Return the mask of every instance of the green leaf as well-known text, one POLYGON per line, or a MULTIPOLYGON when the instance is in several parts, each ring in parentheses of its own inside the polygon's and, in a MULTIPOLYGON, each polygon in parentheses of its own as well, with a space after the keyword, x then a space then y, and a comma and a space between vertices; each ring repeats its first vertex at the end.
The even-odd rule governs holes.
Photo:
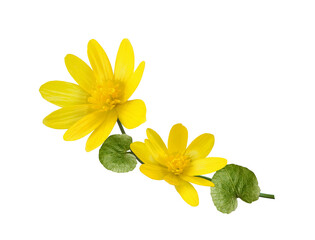
POLYGON ((119 173, 127 172, 132 171, 136 167, 137 161, 135 157, 132 153, 126 151, 130 151, 130 145, 132 142, 132 138, 125 134, 118 134, 116 135, 112 135, 108 137, 101 147, 99 151, 99 159, 102 164, 106 169, 119 173))
POLYGON ((258 200, 260 192, 257 179, 254 173, 248 169, 244 167, 233 164, 230 164, 215 173, 212 180, 216 186, 211 188, 211 194, 213 202, 217 209, 221 212, 226 213, 230 213, 237 208, 237 197, 248 203, 258 200))

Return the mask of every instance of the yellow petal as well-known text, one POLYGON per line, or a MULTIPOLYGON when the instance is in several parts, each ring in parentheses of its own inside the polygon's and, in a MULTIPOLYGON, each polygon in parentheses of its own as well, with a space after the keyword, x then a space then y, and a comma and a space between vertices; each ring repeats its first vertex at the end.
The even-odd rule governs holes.
POLYGON ((131 143, 130 148, 135 155, 144 163, 147 164, 158 164, 153 158, 153 157, 150 152, 150 151, 144 143, 140 142, 133 142, 135 143, 131 143))
POLYGON ((79 58, 74 55, 70 54, 67 54, 65 58, 65 64, 68 70, 68 71, 75 81, 79 84, 81 88, 85 90, 86 92, 91 93, 94 86, 95 86, 96 82, 93 71, 92 70, 86 63, 79 58))
POLYGON ((214 136, 211 134, 206 133, 201 135, 191 142, 191 143, 186 150, 185 155, 188 155, 191 159, 192 160, 204 158, 206 158, 209 154, 213 147, 214 143, 214 136))
POLYGON ((145 103, 141 100, 131 100, 133 101, 128 101, 116 107, 118 113, 118 117, 121 122, 126 128, 131 129, 137 127, 146 121, 146 108, 145 103))
POLYGON ((120 45, 117 55, 115 64, 114 77, 115 81, 126 82, 127 82, 133 73, 134 69, 134 54, 132 46, 128 39, 123 39, 120 45))
POLYGON ((105 113, 104 111, 96 111, 87 115, 81 119, 68 129, 63 136, 64 140, 69 141, 73 141, 81 138, 85 136, 94 130, 104 121, 105 113))
POLYGON ((150 178, 156 180, 163 180, 164 176, 168 173, 166 169, 156 165, 146 164, 142 164, 140 167, 140 171, 145 175, 150 178))
POLYGON ((111 132, 117 120, 117 112, 113 110, 106 112, 103 123, 93 131, 93 132, 89 137, 86 144, 86 151, 88 152, 93 150, 98 147, 104 142, 111 132))
POLYGON ((105 82, 109 80, 113 80, 113 73, 111 65, 109 60, 104 50, 101 46, 96 40, 93 39, 89 41, 88 46, 88 57, 96 78, 97 84, 104 85, 105 82))
POLYGON ((48 101, 58 106, 62 107, 85 104, 87 103, 88 93, 87 93, 81 88, 77 85, 72 83, 61 81, 49 81, 41 86, 39 90, 43 98, 48 101))
POLYGON ((206 179, 199 177, 194 177, 185 175, 181 175, 181 178, 186 181, 191 183, 204 186, 208 186, 213 187, 215 186, 214 183, 206 179))
POLYGON ((126 82, 125 85, 124 101, 127 101, 131 96, 134 92, 138 86, 141 80, 143 73, 145 65, 145 63, 144 61, 140 63, 136 70, 126 82))
POLYGON ((161 151, 161 149, 156 147, 156 145, 152 144, 151 140, 145 139, 145 144, 150 153, 154 160, 163 166, 165 166, 165 162, 166 156, 167 156, 165 152, 161 151))
POLYGON ((182 179, 178 176, 172 173, 170 173, 166 175, 163 180, 164 180, 168 183, 172 185, 178 185, 182 183, 182 179))
POLYGON ((189 183, 185 181, 183 181, 180 185, 176 185, 175 187, 177 191, 181 196, 183 200, 187 203, 192 206, 198 206, 199 202, 199 198, 197 192, 193 186, 189 183))
POLYGON ((90 106, 86 104, 87 105, 79 105, 64 107, 53 112, 44 118, 43 123, 47 126, 51 128, 58 129, 67 129, 69 128, 79 120, 83 117, 91 112, 91 110, 90 106))
POLYGON ((148 139, 150 140, 152 144, 156 146, 159 150, 160 151, 165 152, 163 153, 167 153, 167 149, 165 144, 159 135, 153 130, 149 128, 148 128, 146 132, 147 134, 148 139))
POLYGON ((181 124, 177 124, 173 126, 170 132, 168 140, 168 149, 169 153, 183 153, 186 149, 188 137, 188 132, 186 128, 181 124))
POLYGON ((227 162, 227 160, 223 158, 215 157, 212 157, 208 158, 200 159, 192 161, 188 167, 184 169, 184 175, 194 176, 197 175, 201 175, 211 173, 221 169, 226 166, 227 162))

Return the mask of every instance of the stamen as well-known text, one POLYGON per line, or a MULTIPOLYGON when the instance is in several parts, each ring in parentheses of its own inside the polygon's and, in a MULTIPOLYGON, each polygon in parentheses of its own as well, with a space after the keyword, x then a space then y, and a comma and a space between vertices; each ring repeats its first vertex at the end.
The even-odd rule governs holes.
POLYGON ((121 103, 122 94, 121 85, 117 83, 115 84, 111 82, 108 82, 105 86, 99 85, 98 84, 92 92, 91 95, 87 100, 92 106, 93 109, 100 109, 106 111, 113 109, 117 104, 121 103))
POLYGON ((184 170, 185 167, 189 164, 190 160, 188 157, 180 154, 175 154, 177 155, 173 155, 169 156, 166 162, 167 168, 168 166, 168 170, 176 175, 177 175, 181 174, 184 170))

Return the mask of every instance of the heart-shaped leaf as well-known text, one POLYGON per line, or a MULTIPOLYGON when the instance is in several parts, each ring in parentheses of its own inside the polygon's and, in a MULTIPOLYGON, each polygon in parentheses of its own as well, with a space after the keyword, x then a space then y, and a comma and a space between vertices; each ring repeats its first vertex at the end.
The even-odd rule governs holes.
POLYGON ((212 180, 216 186, 211 188, 211 194, 213 202, 217 209, 221 212, 226 213, 230 213, 237 208, 237 197, 248 203, 258 200, 260 192, 257 179, 254 173, 248 169, 244 167, 233 164, 230 164, 215 173, 212 180))
POLYGON ((101 147, 99 151, 99 159, 102 164, 106 169, 119 173, 127 172, 131 171, 135 168, 137 163, 136 158, 132 153, 126 151, 130 151, 130 145, 132 142, 132 138, 125 134, 118 134, 116 135, 112 135, 108 137, 101 147))

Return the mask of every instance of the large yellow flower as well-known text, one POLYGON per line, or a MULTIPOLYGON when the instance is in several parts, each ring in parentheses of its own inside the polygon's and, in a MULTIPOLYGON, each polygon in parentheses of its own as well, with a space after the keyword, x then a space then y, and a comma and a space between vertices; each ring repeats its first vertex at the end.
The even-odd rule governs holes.
POLYGON ((196 176, 214 172, 222 168, 227 164, 227 160, 223 158, 213 157, 207 158, 214 144, 214 135, 206 133, 199 136, 187 147, 188 131, 182 124, 176 124, 171 129, 168 140, 168 149, 166 146, 160 136, 152 129, 147 129, 147 138, 144 143, 140 142, 135 142, 131 144, 131 149, 144 164, 140 166, 140 171, 149 178, 156 180, 164 180, 175 187, 177 191, 186 202, 192 206, 196 206, 199 204, 199 200, 197 192, 191 184, 192 183, 199 185, 214 187, 214 183, 210 181, 196 176))
POLYGON ((57 129, 68 129, 64 135, 64 140, 71 141, 79 139, 87 135, 92 132, 87 141, 86 146, 86 151, 90 151, 101 145, 109 135, 118 118, 126 128, 131 129, 136 127, 145 122, 146 118, 146 108, 143 100, 136 100, 128 101, 140 82, 144 69, 145 65, 142 61, 134 72, 134 54, 133 49, 128 39, 124 39, 121 43, 118 51, 115 65, 114 74, 106 53, 96 40, 90 40, 88 44, 88 56, 92 69, 79 58, 70 54, 65 57, 65 62, 67 69, 78 85, 71 83, 60 81, 51 81, 46 83, 40 87, 40 92, 43 98, 52 103, 63 108, 49 114, 43 121, 46 126, 57 129))

